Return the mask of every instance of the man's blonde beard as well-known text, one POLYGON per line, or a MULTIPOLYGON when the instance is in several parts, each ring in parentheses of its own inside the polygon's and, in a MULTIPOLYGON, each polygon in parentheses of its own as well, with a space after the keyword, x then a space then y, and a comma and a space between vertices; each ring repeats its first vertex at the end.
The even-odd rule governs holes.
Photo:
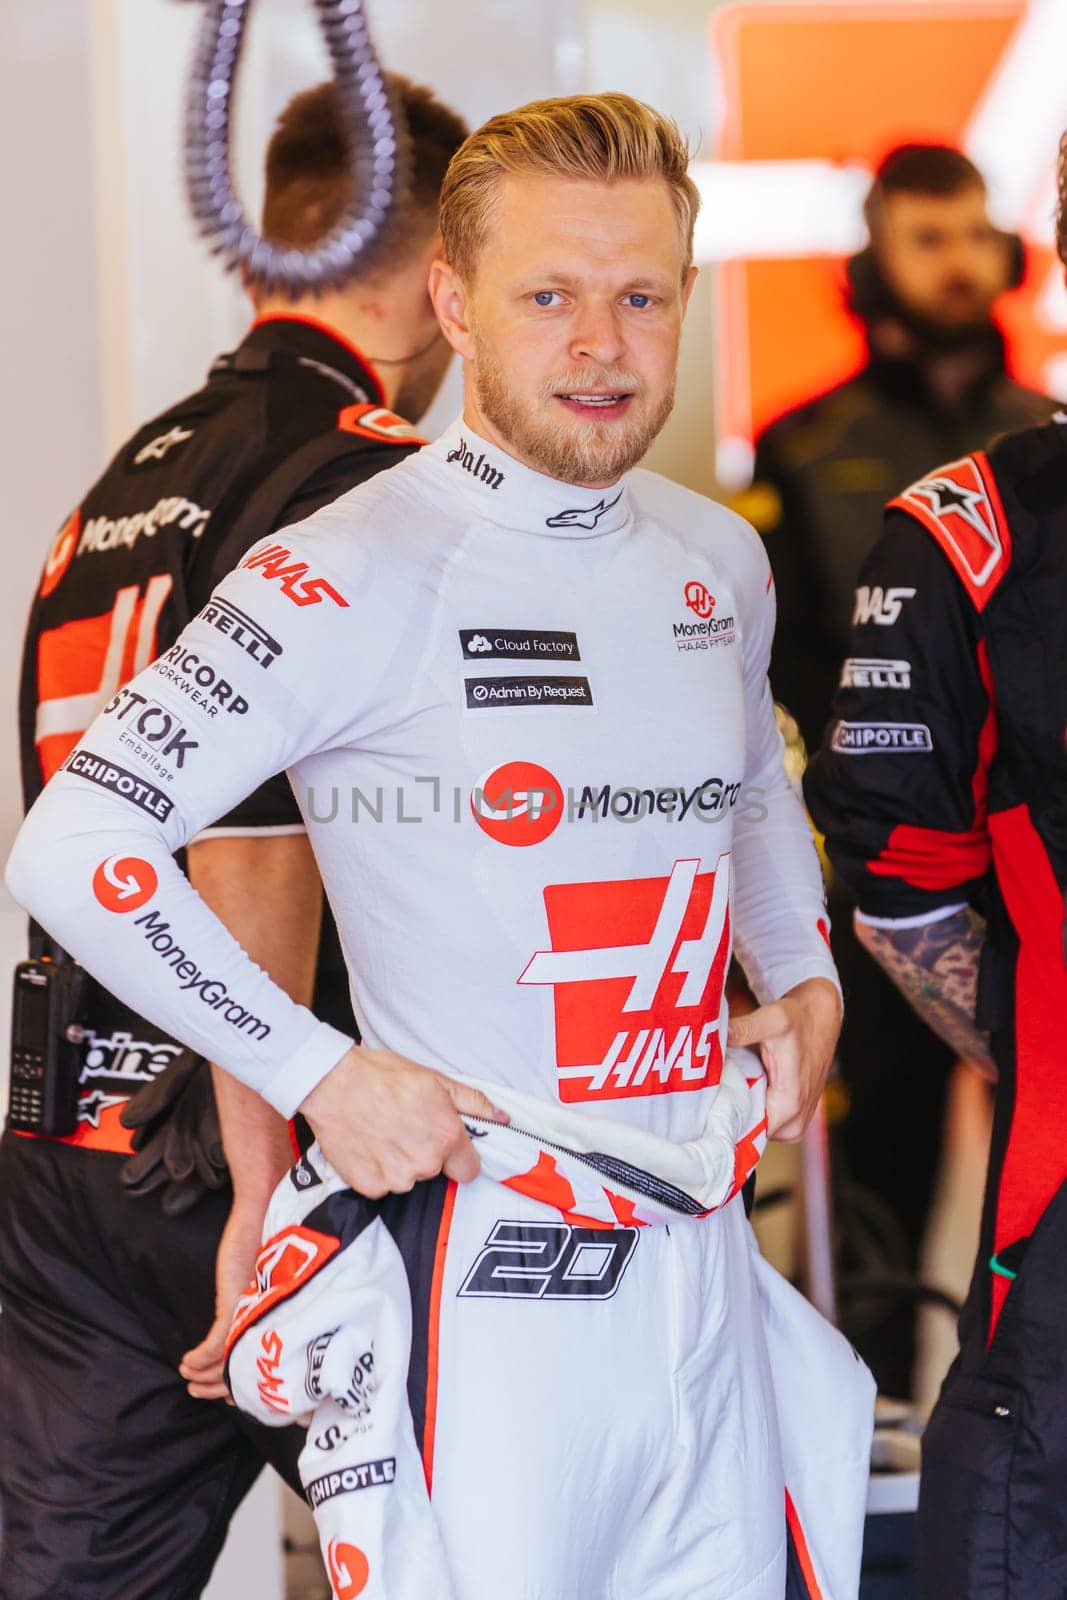
POLYGON ((471 330, 475 348, 473 382, 480 409, 520 460, 549 477, 578 486, 612 482, 639 462, 662 429, 673 408, 675 393, 674 381, 650 413, 643 386, 635 376, 618 369, 576 369, 565 375, 542 394, 541 403, 548 408, 553 394, 599 388, 633 391, 636 414, 620 422, 588 423, 549 420, 519 398, 509 386, 505 370, 476 327, 471 330))

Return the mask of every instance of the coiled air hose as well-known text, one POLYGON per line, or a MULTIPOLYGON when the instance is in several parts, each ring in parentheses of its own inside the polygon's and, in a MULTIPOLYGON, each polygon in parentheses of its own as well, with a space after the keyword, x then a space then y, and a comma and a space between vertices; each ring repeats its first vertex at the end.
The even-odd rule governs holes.
POLYGON ((367 29, 361 0, 312 0, 329 52, 351 156, 353 179, 351 199, 346 212, 327 237, 309 250, 280 246, 260 236, 245 215, 232 185, 230 150, 235 81, 252 0, 203 0, 205 11, 197 40, 186 103, 185 170, 187 192, 197 226, 215 253, 224 256, 228 269, 243 267, 268 289, 298 295, 341 285, 357 265, 368 261, 407 179, 407 139, 402 117, 394 106, 367 29))

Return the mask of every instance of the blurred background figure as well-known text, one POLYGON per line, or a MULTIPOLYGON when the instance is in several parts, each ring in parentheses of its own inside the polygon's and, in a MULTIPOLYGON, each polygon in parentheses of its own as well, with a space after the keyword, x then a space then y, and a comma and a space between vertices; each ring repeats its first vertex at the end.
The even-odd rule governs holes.
MULTIPOLYGON (((995 313, 997 298, 1020 282, 1024 266, 1022 241, 992 225, 982 173, 960 150, 937 144, 907 144, 892 150, 877 170, 863 209, 871 242, 846 263, 848 305, 863 326, 868 356, 859 373, 772 423, 757 440, 754 486, 738 503, 765 536, 776 579, 779 621, 771 672, 774 692, 796 717, 809 750, 819 747, 838 679, 906 675, 907 663, 846 661, 858 570, 880 534, 885 502, 940 460, 952 460, 1004 433, 1049 417, 1055 403, 1012 379, 995 313)), ((834 950, 849 1002, 838 1056, 848 1098, 837 1146, 845 1186, 857 1181, 880 1205, 874 1228, 890 1241, 887 1264, 906 1274, 916 1270, 938 1167, 952 1053, 919 1019, 853 938, 850 892, 837 881, 830 892, 834 950)), ((874 1369, 882 1392, 907 1398, 912 1391, 915 1310, 907 1300, 888 1298, 844 1307, 849 1331, 874 1369)), ((877 621, 892 621, 893 596, 866 596, 877 621)), ((858 1232, 846 1216, 844 1268, 866 1264, 849 1257, 847 1239, 858 1232)))

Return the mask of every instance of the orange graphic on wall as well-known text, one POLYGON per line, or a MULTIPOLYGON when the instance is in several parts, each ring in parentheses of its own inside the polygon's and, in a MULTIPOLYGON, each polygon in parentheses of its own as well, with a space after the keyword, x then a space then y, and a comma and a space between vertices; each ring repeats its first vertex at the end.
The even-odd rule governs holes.
MULTIPOLYGON (((728 162, 814 160, 874 168, 892 146, 913 139, 966 145, 966 132, 1027 12, 1026 0, 975 0, 969 4, 918 4, 913 0, 827 4, 825 0, 767 4, 746 1, 720 10, 712 22, 712 45, 724 108, 716 130, 714 158, 728 162)), ((783 410, 842 380, 858 367, 865 353, 860 329, 843 311, 843 259, 817 256, 723 262, 716 273, 717 430, 720 440, 733 441, 732 460, 743 459, 743 446, 783 410)), ((1058 266, 1051 251, 1030 242, 1026 282, 1000 303, 1015 375, 1036 387, 1048 387, 1050 358, 1064 349, 1065 333, 1038 314, 1038 302, 1058 266)))

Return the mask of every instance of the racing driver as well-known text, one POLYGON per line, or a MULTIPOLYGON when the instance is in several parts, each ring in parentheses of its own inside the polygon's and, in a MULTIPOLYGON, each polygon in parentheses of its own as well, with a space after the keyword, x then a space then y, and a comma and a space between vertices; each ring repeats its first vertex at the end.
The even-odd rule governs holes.
POLYGON ((150 770, 173 804, 161 821, 64 769, 33 807, 7 869, 12 893, 110 987, 289 1113, 301 1109, 318 1140, 274 1194, 256 1274, 231 1329, 229 1379, 239 1403, 269 1422, 311 1421, 300 1465, 338 1600, 548 1600, 575 1594, 629 1600, 773 1600, 856 1595, 873 1384, 844 1341, 755 1256, 739 1192, 768 1136, 797 1138, 816 1104, 841 1020, 816 853, 786 776, 766 676, 775 605, 762 543, 735 515, 636 467, 670 412, 698 201, 678 129, 644 105, 615 94, 535 103, 489 121, 453 157, 442 194, 443 255, 430 278, 443 333, 466 362, 465 412, 438 442, 249 552, 181 636, 178 647, 219 668, 249 705, 238 727, 217 728, 151 667, 118 693, 85 737, 101 758, 150 770), (342 936, 363 1043, 359 1046, 289 999, 251 962, 173 864, 172 852, 270 772, 288 768, 342 936), (761 1005, 730 1027, 722 991, 733 942, 761 1005), (228 626, 235 607, 279 642, 269 672, 248 658, 228 626))

